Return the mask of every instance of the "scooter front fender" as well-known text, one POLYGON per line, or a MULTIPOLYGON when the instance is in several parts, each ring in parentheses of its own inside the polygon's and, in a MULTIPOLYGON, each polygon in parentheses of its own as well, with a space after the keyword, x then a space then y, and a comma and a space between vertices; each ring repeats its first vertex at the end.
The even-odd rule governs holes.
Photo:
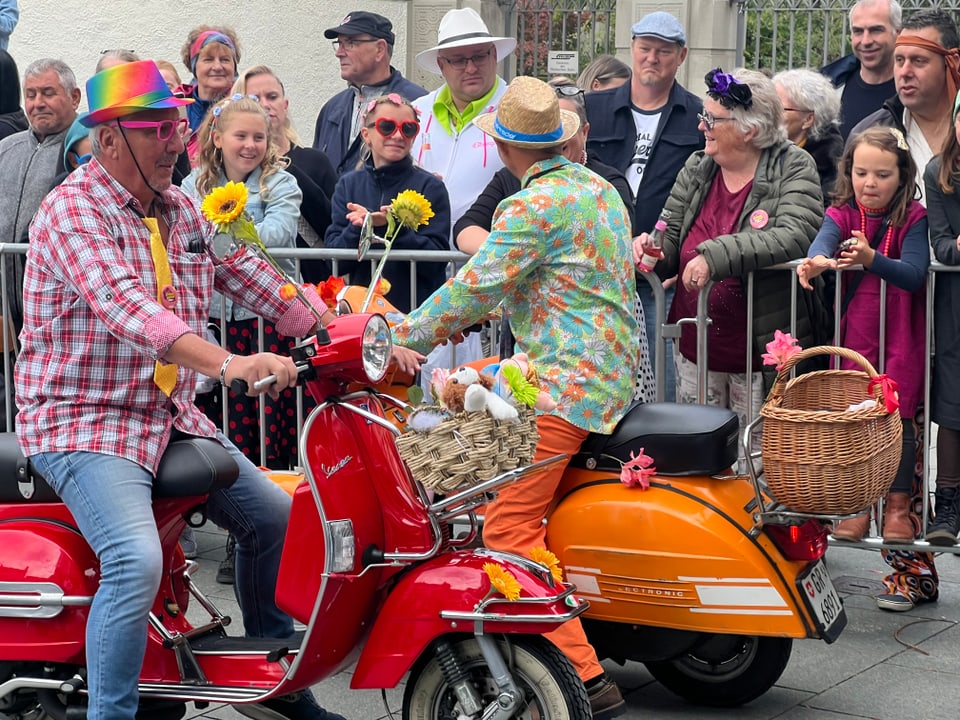
POLYGON ((451 633, 468 633, 544 634, 583 612, 588 605, 574 596, 572 585, 554 582, 546 568, 526 558, 485 549, 448 552, 412 567, 400 577, 379 612, 353 674, 351 684, 354 689, 393 688, 435 638, 451 633), (510 602, 493 587, 483 566, 488 563, 497 564, 512 574, 520 585, 520 597, 510 602))

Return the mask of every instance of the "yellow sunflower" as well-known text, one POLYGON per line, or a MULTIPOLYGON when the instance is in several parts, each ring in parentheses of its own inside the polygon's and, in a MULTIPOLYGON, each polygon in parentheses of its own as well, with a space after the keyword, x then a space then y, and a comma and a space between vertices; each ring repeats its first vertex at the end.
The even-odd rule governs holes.
POLYGON ((536 547, 531 550, 531 558, 536 562, 548 568, 556 582, 562 582, 562 569, 560 568, 558 559, 555 554, 545 548, 536 547))
POLYGON ((430 201, 417 191, 411 190, 403 190, 391 201, 390 210, 400 224, 416 231, 420 225, 428 224, 429 219, 435 216, 430 201))
POLYGON ((491 585, 504 596, 507 600, 512 601, 516 600, 520 597, 521 587, 516 577, 502 566, 496 563, 484 563, 483 569, 489 577, 491 585))
POLYGON ((240 217, 244 210, 248 196, 248 192, 244 184, 230 181, 224 185, 213 189, 203 200, 201 208, 204 215, 211 222, 219 226, 228 225, 240 217))

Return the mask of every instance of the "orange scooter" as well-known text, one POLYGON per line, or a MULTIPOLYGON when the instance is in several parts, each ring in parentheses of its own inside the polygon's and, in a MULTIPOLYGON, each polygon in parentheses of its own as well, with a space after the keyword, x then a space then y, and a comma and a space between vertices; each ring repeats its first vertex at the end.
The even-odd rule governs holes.
POLYGON ((557 555, 568 579, 591 606, 582 618, 588 637, 602 658, 641 661, 663 686, 693 703, 716 706, 736 706, 754 699, 774 685, 788 663, 794 638, 818 638, 832 644, 847 624, 842 602, 831 581, 823 560, 828 534, 822 522, 767 510, 773 506, 748 478, 730 471, 737 458, 738 417, 731 411, 710 406, 661 403, 633 406, 610 436, 593 435, 570 462, 547 520, 548 547, 557 555), (653 460, 657 471, 646 490, 626 486, 620 479, 621 465, 642 448, 653 460))
MULTIPOLYGON (((610 435, 591 435, 566 468, 555 503, 547 515, 547 546, 557 555, 566 577, 591 605, 581 618, 590 641, 603 659, 643 662, 654 677, 672 692, 696 704, 735 707, 758 697, 775 684, 788 663, 794 637, 836 641, 847 623, 842 603, 824 564, 828 533, 822 522, 781 511, 749 478, 732 472, 737 459, 738 417, 731 411, 710 406, 659 403, 634 405, 610 435), (653 458, 656 471, 646 491, 620 482, 621 468, 640 449, 653 458)), ((344 297, 361 298, 364 288, 348 289, 344 297)), ((407 378, 379 391, 392 395, 407 378)))

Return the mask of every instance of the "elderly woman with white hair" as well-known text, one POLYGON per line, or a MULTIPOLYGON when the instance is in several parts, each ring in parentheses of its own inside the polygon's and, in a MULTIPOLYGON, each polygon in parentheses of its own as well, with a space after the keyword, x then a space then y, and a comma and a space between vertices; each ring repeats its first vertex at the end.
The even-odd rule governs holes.
POLYGON ((830 80, 820 73, 809 69, 794 69, 778 73, 773 78, 773 82, 784 109, 784 125, 789 139, 810 154, 814 159, 820 179, 825 205, 829 205, 829 200, 837 174, 838 163, 844 147, 843 137, 840 132, 840 99, 830 80))
MULTIPOLYGON (((679 174, 664 207, 672 215, 663 239, 663 256, 654 269, 663 280, 678 274, 680 279, 669 314, 669 323, 696 315, 698 295, 709 280, 714 280, 709 299, 710 326, 707 357, 698 357, 694 326, 684 325, 675 359, 677 370, 677 400, 683 402, 697 402, 697 363, 708 363, 707 403, 731 408, 741 416, 741 428, 750 406, 754 417, 759 410, 764 390, 761 355, 777 329, 789 330, 791 314, 790 284, 781 273, 758 273, 755 280, 753 305, 752 330, 748 338, 747 274, 780 263, 804 257, 824 218, 819 179, 811 156, 789 141, 782 124, 783 108, 770 79, 760 72, 739 69, 727 74, 717 68, 706 74, 707 90, 699 126, 705 137, 705 149, 692 154, 679 174), (748 374, 752 374, 752 395, 747 394, 748 374)), ((813 344, 814 327, 808 309, 801 303, 797 316, 797 336, 804 347, 813 344)), ((634 239, 634 259, 638 263, 644 251, 650 250, 649 237, 645 232, 634 239)))

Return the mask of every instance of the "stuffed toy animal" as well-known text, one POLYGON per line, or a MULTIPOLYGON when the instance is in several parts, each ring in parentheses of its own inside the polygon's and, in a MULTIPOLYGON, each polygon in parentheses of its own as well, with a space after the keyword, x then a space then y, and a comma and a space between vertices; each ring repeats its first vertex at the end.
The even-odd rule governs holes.
POLYGON ((487 410, 493 419, 502 420, 518 419, 519 415, 515 407, 492 391, 495 382, 492 376, 479 373, 471 367, 461 367, 448 377, 440 396, 441 403, 453 413, 482 411, 487 410))

